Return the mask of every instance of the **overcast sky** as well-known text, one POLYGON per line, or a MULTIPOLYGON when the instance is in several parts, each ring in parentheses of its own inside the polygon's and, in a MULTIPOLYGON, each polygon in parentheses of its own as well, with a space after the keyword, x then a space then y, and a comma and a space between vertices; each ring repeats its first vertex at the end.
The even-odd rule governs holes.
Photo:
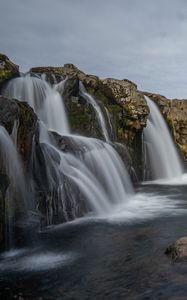
POLYGON ((7 54, 14 62, 20 65, 20 69, 25 71, 34 66, 48 65, 61 66, 65 63, 73 63, 87 73, 98 75, 102 77, 128 78, 138 84, 139 89, 156 92, 172 98, 176 97, 187 98, 187 0, 0 0, 0 52, 7 54))

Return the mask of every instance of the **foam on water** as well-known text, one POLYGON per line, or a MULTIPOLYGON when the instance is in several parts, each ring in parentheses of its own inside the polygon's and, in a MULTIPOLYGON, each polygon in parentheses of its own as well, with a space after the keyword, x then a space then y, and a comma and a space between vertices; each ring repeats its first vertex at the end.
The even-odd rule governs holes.
POLYGON ((6 271, 15 272, 37 272, 55 269, 63 266, 64 265, 71 264, 78 256, 74 253, 63 253, 59 252, 47 251, 40 249, 15 249, 6 252, 1 255, 2 260, 0 262, 0 268, 1 272, 8 272, 6 271))

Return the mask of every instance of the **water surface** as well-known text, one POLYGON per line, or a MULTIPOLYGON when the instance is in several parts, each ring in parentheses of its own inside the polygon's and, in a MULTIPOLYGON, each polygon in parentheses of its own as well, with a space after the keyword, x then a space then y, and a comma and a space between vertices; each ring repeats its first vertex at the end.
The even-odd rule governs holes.
POLYGON ((187 202, 186 198, 187 186, 170 186, 154 185, 141 186, 137 189, 140 194, 133 199, 125 207, 119 207, 111 213, 110 217, 102 216, 98 218, 92 217, 66 224, 48 228, 38 234, 38 239, 32 247, 25 247, 21 249, 16 249, 2 254, 0 260, 0 299, 15 299, 18 295, 25 299, 60 299, 67 300, 74 299, 78 300, 93 299, 115 300, 126 299, 187 299, 187 287, 186 283, 187 269, 187 263, 173 263, 164 253, 167 246, 180 237, 187 235, 187 202))

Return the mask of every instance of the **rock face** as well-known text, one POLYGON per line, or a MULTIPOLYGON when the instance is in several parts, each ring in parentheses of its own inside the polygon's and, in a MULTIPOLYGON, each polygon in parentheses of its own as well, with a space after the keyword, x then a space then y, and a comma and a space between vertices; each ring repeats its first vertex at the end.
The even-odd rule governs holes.
POLYGON ((166 255, 170 256, 173 261, 187 261, 187 237, 183 237, 179 239, 174 243, 167 248, 165 252, 166 255))
POLYGON ((2 54, 0 54, 0 86, 5 82, 13 77, 18 76, 19 76, 19 67, 9 60, 9 59, 6 55, 2 54))
POLYGON ((13 131, 14 127, 17 132, 17 149, 22 157, 27 168, 30 160, 32 147, 32 141, 33 137, 37 130, 37 116, 35 115, 33 110, 27 103, 18 101, 14 99, 9 99, 0 95, 0 125, 6 128, 6 129, 10 135, 13 131))
POLYGON ((151 98, 159 107, 164 117, 167 122, 174 140, 183 157, 186 162, 187 160, 187 100, 183 100, 175 99, 171 100, 161 95, 157 94, 147 93, 145 91, 144 95, 145 94, 151 98))

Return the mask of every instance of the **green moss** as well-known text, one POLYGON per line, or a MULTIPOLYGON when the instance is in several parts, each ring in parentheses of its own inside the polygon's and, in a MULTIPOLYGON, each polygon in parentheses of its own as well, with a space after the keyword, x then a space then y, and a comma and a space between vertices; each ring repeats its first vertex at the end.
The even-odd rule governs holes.
POLYGON ((109 100, 100 89, 98 90, 97 90, 95 94, 95 98, 101 101, 106 105, 107 105, 109 100))
POLYGON ((181 143, 176 143, 180 150, 183 154, 185 158, 186 160, 187 158, 187 146, 183 145, 179 144, 181 143))
POLYGON ((81 105, 79 106, 78 104, 71 101, 68 102, 69 120, 70 124, 73 132, 80 133, 84 133, 84 132, 88 133, 90 130, 91 125, 90 118, 91 118, 90 115, 89 109, 85 106, 87 105, 81 105))
POLYGON ((5 55, 0 53, 0 60, 3 64, 0 69, 0 85, 1 85, 6 81, 9 79, 10 79, 16 75, 20 74, 19 73, 19 67, 9 60, 9 58, 5 55))
POLYGON ((110 113, 114 115, 119 114, 121 111, 121 107, 118 105, 114 105, 116 104, 112 105, 108 105, 107 107, 110 113))
POLYGON ((1 84, 7 80, 14 76, 15 75, 11 72, 13 71, 0 69, 0 84, 1 84))

